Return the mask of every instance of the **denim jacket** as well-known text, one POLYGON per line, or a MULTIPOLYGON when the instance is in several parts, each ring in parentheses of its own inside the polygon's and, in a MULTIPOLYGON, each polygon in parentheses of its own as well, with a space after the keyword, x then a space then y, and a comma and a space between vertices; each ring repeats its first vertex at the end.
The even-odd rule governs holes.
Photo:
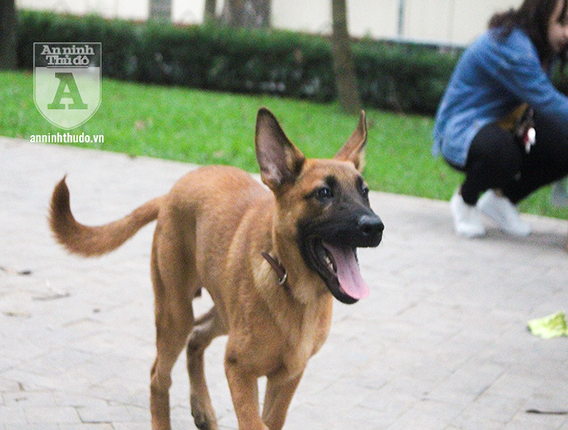
POLYGON ((436 157, 441 152, 445 159, 455 165, 464 167, 471 142, 480 129, 487 124, 500 121, 522 103, 526 103, 533 108, 537 115, 542 115, 565 126, 568 122, 568 99, 554 87, 547 72, 543 70, 535 47, 524 31, 515 28, 506 38, 499 37, 497 30, 489 30, 478 38, 464 53, 458 63, 437 111, 433 133, 434 141, 432 152, 436 157))

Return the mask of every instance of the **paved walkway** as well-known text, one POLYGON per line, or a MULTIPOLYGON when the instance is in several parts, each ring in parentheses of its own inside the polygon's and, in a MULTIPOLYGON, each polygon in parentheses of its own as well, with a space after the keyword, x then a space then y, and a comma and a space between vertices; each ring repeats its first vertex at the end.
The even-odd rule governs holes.
MULTIPOLYGON (((530 410, 568 413, 568 338, 545 340, 531 336, 526 329, 527 320, 568 308, 568 253, 564 250, 568 222, 527 216, 535 232, 527 239, 510 238, 491 228, 487 239, 467 241, 452 234, 448 203, 373 192, 372 205, 387 225, 381 247, 359 254, 364 274, 372 288, 371 297, 353 306, 336 304, 331 334, 324 348, 311 360, 288 415, 286 429, 330 430, 545 429, 568 429, 568 415, 526 413, 530 410)), ((122 216, 146 200, 165 192, 191 165, 66 147, 33 144, 0 137, 0 387, 0 430, 63 429, 115 430, 149 429, 149 370, 154 357, 153 301, 149 276, 150 245, 153 228, 148 227, 114 254, 89 261, 67 255, 52 240, 45 220, 52 186, 66 173, 77 219, 96 225, 122 216)), ((217 339, 206 354, 209 385, 222 429, 237 429, 222 364, 224 339, 217 339)), ((172 397, 174 429, 194 429, 188 405, 188 383, 182 358, 174 370, 172 397)), ((197 313, 208 309, 211 301, 206 297, 196 301, 197 313)))

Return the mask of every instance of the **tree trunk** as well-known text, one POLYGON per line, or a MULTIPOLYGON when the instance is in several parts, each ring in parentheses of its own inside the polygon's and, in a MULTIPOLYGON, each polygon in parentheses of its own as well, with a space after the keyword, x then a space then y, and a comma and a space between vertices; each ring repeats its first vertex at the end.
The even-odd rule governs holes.
POLYGON ((15 70, 17 67, 17 21, 15 4, 15 0, 0 0, 0 69, 9 70, 15 70))
POLYGON ((216 13, 217 1, 215 0, 205 0, 204 15, 204 22, 207 23, 211 23, 216 21, 216 13))
POLYGON ((150 0, 150 19, 155 20, 164 20, 171 21, 172 5, 172 0, 150 0))
POLYGON ((335 80, 340 106, 346 112, 352 114, 358 114, 362 108, 362 104, 360 98, 357 86, 353 59, 351 51, 349 35, 347 25, 346 0, 332 0, 332 20, 333 24, 332 43, 332 51, 335 80))
POLYGON ((271 0, 226 0, 221 15, 221 22, 227 26, 236 27, 258 28, 269 27, 271 18, 271 0))

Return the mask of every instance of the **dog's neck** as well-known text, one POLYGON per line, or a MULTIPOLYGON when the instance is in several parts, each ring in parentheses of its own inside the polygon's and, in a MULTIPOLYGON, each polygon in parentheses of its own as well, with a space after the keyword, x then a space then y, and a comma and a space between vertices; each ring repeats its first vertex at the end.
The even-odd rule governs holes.
POLYGON ((278 277, 278 284, 286 289, 286 291, 291 292, 287 282, 288 275, 286 270, 282 264, 277 258, 273 257, 267 252, 262 252, 261 254, 270 265, 276 273, 278 277))

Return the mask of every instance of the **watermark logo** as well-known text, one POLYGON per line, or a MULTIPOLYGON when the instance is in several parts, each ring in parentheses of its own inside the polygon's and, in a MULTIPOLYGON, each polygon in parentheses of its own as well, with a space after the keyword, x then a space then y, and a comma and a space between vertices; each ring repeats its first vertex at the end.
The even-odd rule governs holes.
POLYGON ((48 42, 36 42, 34 47, 33 97, 36 107, 47 120, 56 126, 66 130, 76 128, 90 119, 96 112, 101 104, 102 96, 102 81, 101 77, 102 55, 102 46, 100 42, 91 42, 87 43, 79 42, 70 43, 48 42))

